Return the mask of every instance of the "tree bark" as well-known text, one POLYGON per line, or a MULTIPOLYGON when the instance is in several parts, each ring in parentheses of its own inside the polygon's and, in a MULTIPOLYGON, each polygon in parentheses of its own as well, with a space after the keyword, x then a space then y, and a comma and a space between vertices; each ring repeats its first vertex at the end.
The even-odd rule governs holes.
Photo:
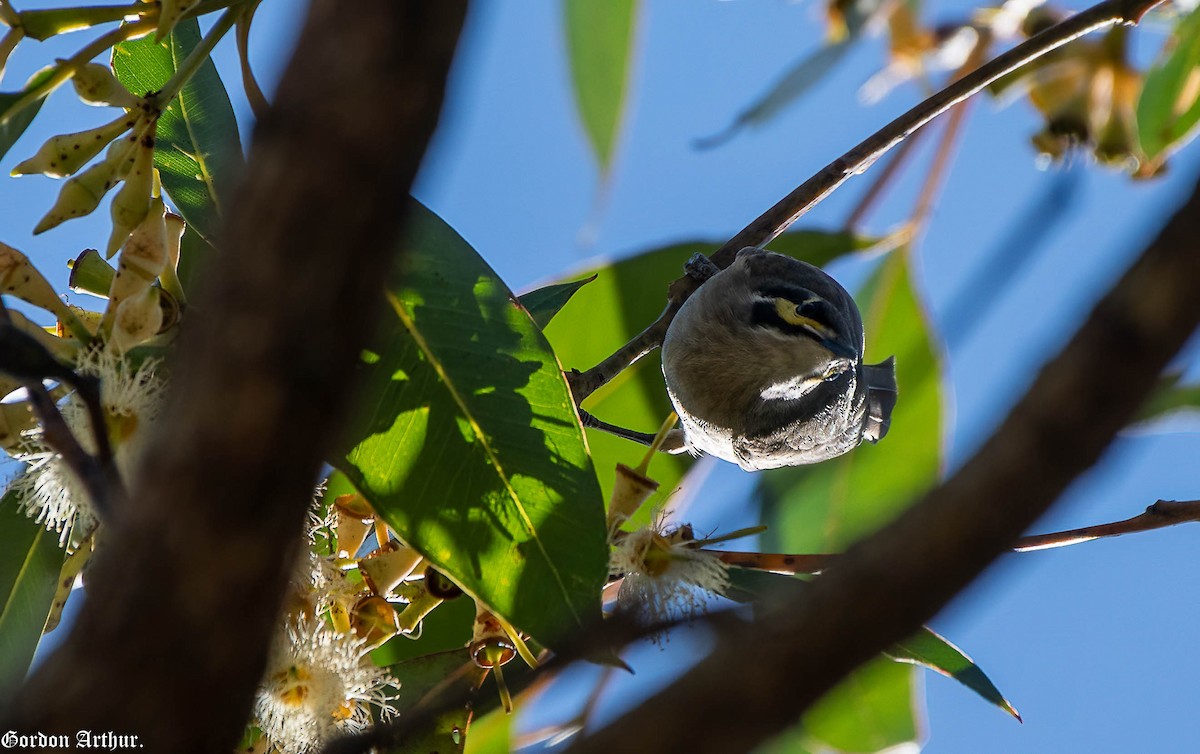
POLYGON ((103 527, 103 540, 87 580, 87 600, 69 637, 21 690, 0 729, 73 735, 79 729, 136 736, 149 752, 230 752, 246 721, 316 481, 348 402, 352 372, 383 298, 381 284, 401 230, 401 210, 440 112, 445 82, 465 10, 466 0, 315 0, 272 107, 257 125, 244 180, 232 204, 218 259, 194 303, 171 373, 171 394, 127 501, 103 527))

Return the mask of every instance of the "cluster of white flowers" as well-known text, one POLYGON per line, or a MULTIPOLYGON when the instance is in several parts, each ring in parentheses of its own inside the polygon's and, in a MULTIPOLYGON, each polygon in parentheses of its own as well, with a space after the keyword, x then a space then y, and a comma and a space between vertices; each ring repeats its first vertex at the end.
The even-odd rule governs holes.
MULTIPOLYGON (((115 464, 122 477, 129 479, 143 446, 147 427, 157 418, 166 384, 159 374, 160 362, 149 358, 135 369, 111 349, 83 349, 75 365, 77 374, 99 378, 101 401, 109 426, 105 428, 112 440, 115 464)), ((97 522, 95 511, 82 484, 58 454, 46 444, 40 428, 25 436, 22 450, 14 454, 15 459, 27 464, 27 468, 10 482, 8 489, 28 515, 47 528, 60 533, 60 546, 65 545, 73 530, 77 533, 91 531, 97 522)), ((63 420, 85 450, 95 452, 95 443, 87 408, 78 394, 70 393, 59 406, 63 420)))
POLYGON ((255 708, 256 723, 276 749, 284 754, 303 754, 314 751, 335 735, 360 731, 371 723, 371 708, 382 721, 397 714, 393 703, 398 683, 388 672, 371 661, 363 640, 351 634, 341 634, 328 627, 322 619, 305 614, 289 616, 276 636, 264 679, 257 693, 255 708))
POLYGON ((665 621, 677 616, 694 617, 706 611, 708 595, 715 596, 723 594, 729 587, 728 566, 714 554, 697 549, 687 527, 668 528, 660 519, 646 526, 617 539, 610 557, 609 570, 612 576, 624 576, 617 598, 620 608, 640 611, 650 622, 665 621))

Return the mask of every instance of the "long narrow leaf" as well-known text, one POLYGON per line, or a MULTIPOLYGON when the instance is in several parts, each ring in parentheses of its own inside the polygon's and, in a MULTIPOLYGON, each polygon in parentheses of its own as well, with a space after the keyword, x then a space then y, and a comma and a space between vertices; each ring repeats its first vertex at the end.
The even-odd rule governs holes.
MULTIPOLYGON (((243 162, 240 140, 231 103, 214 65, 209 59, 203 63, 174 101, 167 106, 158 122, 155 164, 160 172, 164 188, 191 228, 211 244, 229 202, 226 193, 243 162)), ((113 49, 112 66, 119 80, 137 96, 159 90, 173 76, 180 64, 201 40, 198 20, 193 18, 181 21, 165 39, 157 43, 152 35, 119 44, 113 49)))
POLYGON ((609 167, 618 135, 628 89, 635 22, 638 4, 635 0, 565 0, 565 25, 575 96, 580 115, 603 172, 609 167))
POLYGON ((7 494, 0 502, 0 689, 19 682, 28 670, 44 628, 55 592, 56 584, 64 559, 64 550, 58 546, 58 535, 35 522, 19 510, 13 497, 7 494))

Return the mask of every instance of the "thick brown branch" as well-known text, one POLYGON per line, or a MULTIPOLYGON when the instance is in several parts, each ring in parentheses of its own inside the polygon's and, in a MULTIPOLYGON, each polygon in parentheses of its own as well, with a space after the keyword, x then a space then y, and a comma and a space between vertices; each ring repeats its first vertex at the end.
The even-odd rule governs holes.
POLYGON ((928 621, 1044 513, 1076 476, 1095 462, 1116 433, 1129 422, 1169 361, 1200 323, 1200 256, 1195 253, 1194 239, 1200 236, 1200 184, 1130 270, 1099 303, 1064 351, 1046 366, 1030 390, 988 442, 954 476, 881 531, 851 548, 834 567, 812 582, 806 599, 736 633, 723 631, 709 656, 658 694, 607 727, 578 742, 570 751, 603 753, 635 749, 665 752, 746 751, 788 726, 853 669, 928 621), (697 725, 696 720, 720 720, 720 725, 697 725))
POLYGON ((444 85, 466 1, 362 0, 351 6, 337 0, 316 0, 272 108, 258 125, 245 177, 220 243, 223 253, 199 295, 172 370, 172 395, 123 509, 115 511, 88 578, 88 599, 70 636, 19 693, 0 729, 65 734, 87 729, 137 736, 144 750, 158 752, 229 752, 239 738, 259 676, 313 488, 347 402, 353 368, 383 294, 379 286, 401 228, 397 218, 440 110, 444 85))
MULTIPOLYGON (((1134 23, 1162 0, 1106 0, 1027 40, 952 83, 897 118, 819 171, 738 233, 712 255, 712 261, 722 268, 729 267, 740 249, 750 246, 762 247, 784 231, 852 176, 863 173, 886 153, 924 125, 1005 75, 1084 34, 1119 22, 1134 23)), ((694 279, 684 276, 671 283, 667 308, 653 324, 600 364, 585 372, 572 371, 568 376, 577 405, 642 356, 661 345, 668 327, 684 301, 699 285, 694 279)))

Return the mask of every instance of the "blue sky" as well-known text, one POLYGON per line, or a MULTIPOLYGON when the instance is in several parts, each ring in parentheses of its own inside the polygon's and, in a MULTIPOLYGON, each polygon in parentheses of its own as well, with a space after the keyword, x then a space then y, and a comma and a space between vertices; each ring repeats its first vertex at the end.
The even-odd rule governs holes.
MULTIPOLYGON (((619 256, 685 239, 728 237, 819 168, 919 99, 916 86, 903 86, 877 106, 860 106, 856 90, 883 62, 882 40, 867 39, 799 105, 715 150, 697 152, 691 141, 718 131, 794 60, 820 42, 820 5, 779 0, 646 0, 642 5, 631 98, 606 201, 598 201, 598 173, 574 110, 558 1, 509 2, 476 2, 456 63, 446 115, 414 192, 469 240, 515 290, 561 273, 596 255, 619 256)), ((1060 550, 1008 556, 940 616, 933 625, 974 657, 1026 717, 1021 726, 949 680, 927 676, 929 753, 1200 751, 1200 727, 1192 720, 1200 655, 1194 639, 1200 620, 1200 571, 1194 568, 1194 528, 1181 527, 1060 550)), ((919 250, 919 281, 934 322, 952 336, 946 343, 949 467, 959 464, 981 442, 1137 252, 1197 175, 1199 149, 1183 150, 1162 180, 1142 184, 1078 160, 1072 208, 1036 248, 1026 249, 1016 228, 1055 176, 1037 168, 1027 137, 1041 126, 1027 104, 976 103, 955 166, 919 250), (947 316, 964 310, 976 315, 973 328, 947 316)), ((1159 498, 1188 499, 1200 496, 1194 465, 1200 449, 1195 422, 1178 421, 1166 431, 1125 435, 1035 529, 1045 531, 1127 518, 1159 498)), ((40 177, 0 180, 0 239, 29 253, 62 287, 66 260, 108 234, 106 211, 32 239, 27 230, 53 200, 59 183, 40 177)), ((292 43, 298 22, 296 3, 264 0, 251 45, 268 92, 292 43)), ((0 163, 2 175, 38 147, 51 119, 71 131, 99 124, 106 115, 74 102, 67 89, 52 97, 31 132, 0 163)), ((86 32, 17 53, 2 88, 11 89, 52 56, 72 51, 89 37, 86 32)), ((705 505, 703 529, 738 522, 737 498, 747 475, 726 465, 714 477, 726 506, 705 505)), ((868 182, 860 177, 839 191, 805 219, 811 227, 838 227, 868 182)), ((901 181, 870 224, 884 232, 912 205, 913 181, 901 181)), ((218 62, 241 114, 246 115, 230 44, 219 51, 218 62)), ((947 3, 925 12, 935 21, 960 18, 963 3, 947 3)), ((1139 32, 1139 55, 1146 56, 1161 36, 1139 32)))

